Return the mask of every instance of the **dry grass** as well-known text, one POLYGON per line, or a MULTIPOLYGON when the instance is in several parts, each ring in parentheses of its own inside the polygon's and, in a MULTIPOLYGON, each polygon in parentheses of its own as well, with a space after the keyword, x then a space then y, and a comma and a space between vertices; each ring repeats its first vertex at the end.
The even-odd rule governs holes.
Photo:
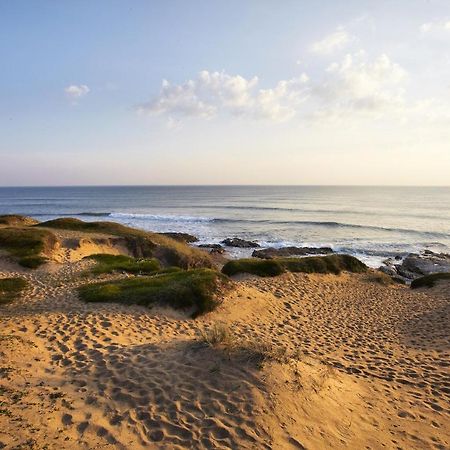
POLYGON ((209 329, 199 329, 199 341, 203 344, 224 351, 229 358, 236 357, 244 362, 256 365, 258 368, 262 368, 265 363, 275 362, 283 364, 287 363, 293 356, 288 354, 286 348, 277 346, 270 342, 253 339, 240 338, 234 334, 226 324, 219 322, 214 324, 209 329))

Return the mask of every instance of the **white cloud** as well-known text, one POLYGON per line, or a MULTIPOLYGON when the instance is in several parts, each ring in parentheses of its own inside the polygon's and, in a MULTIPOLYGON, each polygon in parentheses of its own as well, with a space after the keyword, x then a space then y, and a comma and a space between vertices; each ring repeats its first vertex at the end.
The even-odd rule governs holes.
POLYGON ((87 85, 81 84, 83 85, 71 85, 67 86, 64 90, 66 95, 70 100, 75 101, 88 94, 90 91, 89 87, 87 85))
POLYGON ((406 70, 384 53, 372 59, 364 51, 355 53, 346 55, 339 61, 331 64, 319 75, 310 80, 307 75, 303 74, 297 78, 280 80, 273 87, 265 89, 258 87, 260 83, 258 77, 247 79, 241 76, 218 72, 201 71, 195 79, 188 80, 181 84, 172 84, 164 79, 160 94, 150 101, 139 106, 139 112, 168 117, 167 126, 171 129, 180 129, 184 118, 191 117, 209 119, 221 115, 280 122, 296 117, 318 123, 339 120, 346 121, 349 125, 358 119, 385 120, 389 121, 418 123, 425 122, 450 122, 450 108, 444 98, 440 100, 428 98, 415 99, 413 94, 408 95, 407 89, 410 77, 406 70))
POLYGON ((321 40, 314 43, 310 46, 310 51, 317 54, 326 55, 333 53, 335 51, 342 49, 354 39, 343 27, 338 27, 336 31, 328 35, 321 40))
POLYGON ((438 21, 434 21, 425 23, 420 26, 420 29, 421 33, 426 34, 433 34, 450 33, 450 20, 442 20, 438 21))
POLYGON ((304 73, 299 77, 288 80, 281 80, 271 89, 256 89, 259 82, 257 77, 247 79, 239 75, 230 75, 224 72, 211 72, 204 70, 198 74, 197 78, 189 80, 181 84, 172 84, 166 80, 163 80, 160 94, 152 100, 139 106, 139 111, 156 115, 167 114, 173 117, 196 117, 211 118, 220 113, 227 113, 232 115, 256 118, 263 118, 281 121, 292 117, 295 113, 296 108, 304 99, 308 78, 304 73))
POLYGON ((406 71, 400 66, 392 61, 387 55, 382 54, 371 62, 363 51, 355 54, 347 54, 340 63, 333 63, 327 68, 325 76, 322 82, 317 84, 313 87, 314 95, 322 101, 318 111, 322 114, 327 112, 331 114, 340 113, 376 113, 398 107, 404 103, 404 82, 407 77, 406 71))

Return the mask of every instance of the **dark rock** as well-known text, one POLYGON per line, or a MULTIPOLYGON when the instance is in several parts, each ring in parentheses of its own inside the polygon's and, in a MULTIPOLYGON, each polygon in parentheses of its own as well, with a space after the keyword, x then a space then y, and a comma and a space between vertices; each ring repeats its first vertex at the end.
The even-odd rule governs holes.
POLYGON ((177 232, 166 232, 164 233, 160 233, 160 234, 171 238, 177 241, 187 243, 193 243, 198 241, 198 237, 191 235, 187 233, 177 232))
POLYGON ((328 247, 314 248, 316 247, 286 247, 282 248, 270 248, 259 250, 255 250, 251 256, 264 259, 270 259, 280 257, 298 256, 315 255, 324 255, 333 253, 332 249, 328 247))
POLYGON ((419 276, 437 273, 450 272, 450 255, 441 253, 439 254, 427 250, 422 254, 409 254, 404 260, 402 264, 402 268, 419 276))
POLYGON ((230 247, 245 248, 257 248, 261 246, 257 243, 252 241, 245 240, 240 238, 234 237, 235 238, 230 238, 224 239, 221 243, 225 245, 230 247))
POLYGON ((201 244, 197 246, 200 248, 218 249, 223 249, 223 248, 221 244, 201 244))
POLYGON ((223 254, 225 253, 225 249, 223 248, 221 244, 201 244, 197 246, 200 248, 209 249, 211 254, 223 254))

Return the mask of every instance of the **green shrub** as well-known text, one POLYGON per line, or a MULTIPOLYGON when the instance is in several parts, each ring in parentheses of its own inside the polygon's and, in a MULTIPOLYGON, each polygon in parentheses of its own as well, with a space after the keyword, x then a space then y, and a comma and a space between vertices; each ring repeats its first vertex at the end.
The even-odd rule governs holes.
POLYGON ((123 255, 95 254, 87 257, 88 259, 92 259, 96 261, 96 265, 88 271, 93 274, 100 274, 111 273, 119 271, 135 274, 143 274, 148 275, 160 270, 160 265, 158 260, 154 259, 144 259, 140 260, 123 255))
POLYGON ((132 278, 85 285, 78 289, 80 298, 87 302, 115 302, 129 304, 137 304, 147 306, 158 304, 170 306, 176 308, 194 308, 194 316, 210 311, 218 304, 217 295, 221 288, 230 282, 221 274, 210 269, 193 269, 186 271, 178 271, 146 277, 132 278))
POLYGON ((367 266, 357 259, 349 255, 328 255, 326 256, 317 256, 301 258, 279 258, 267 260, 251 259, 253 258, 234 260, 230 261, 224 265, 222 272, 230 276, 240 273, 248 273, 260 276, 267 277, 279 275, 286 271, 292 272, 315 273, 329 273, 338 274, 342 271, 346 271, 359 273, 367 271, 367 266))
POLYGON ((25 267, 35 268, 46 262, 46 258, 41 254, 51 250, 56 245, 56 237, 50 231, 26 227, 28 228, 0 228, 0 249, 6 250, 9 254, 17 259, 19 264, 25 267))
POLYGON ((437 281, 444 280, 450 280, 450 273, 436 273, 428 275, 416 279, 411 282, 411 288, 414 289, 422 287, 426 287, 430 288, 434 286, 437 281))
POLYGON ((164 266, 176 266, 185 269, 208 267, 213 267, 213 264, 208 254, 200 250, 166 236, 159 234, 131 228, 114 222, 84 222, 78 219, 70 218, 62 218, 41 223, 37 226, 52 228, 79 231, 90 233, 101 233, 123 237, 126 241, 127 246, 129 250, 135 257, 144 258, 156 257, 164 266))
POLYGON ((19 277, 12 277, 10 278, 6 278, 0 279, 0 304, 8 302, 12 300, 22 291, 28 286, 28 282, 24 279, 19 277))

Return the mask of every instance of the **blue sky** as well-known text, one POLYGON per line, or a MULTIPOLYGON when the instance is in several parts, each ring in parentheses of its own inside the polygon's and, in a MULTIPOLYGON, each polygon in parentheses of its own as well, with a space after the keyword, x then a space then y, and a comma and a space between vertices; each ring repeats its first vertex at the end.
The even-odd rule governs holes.
POLYGON ((0 155, 0 185, 133 184, 364 184, 449 185, 450 174, 450 2, 444 0, 340 1, 229 1, 225 2, 197 1, 36 1, 0 1, 0 155))

